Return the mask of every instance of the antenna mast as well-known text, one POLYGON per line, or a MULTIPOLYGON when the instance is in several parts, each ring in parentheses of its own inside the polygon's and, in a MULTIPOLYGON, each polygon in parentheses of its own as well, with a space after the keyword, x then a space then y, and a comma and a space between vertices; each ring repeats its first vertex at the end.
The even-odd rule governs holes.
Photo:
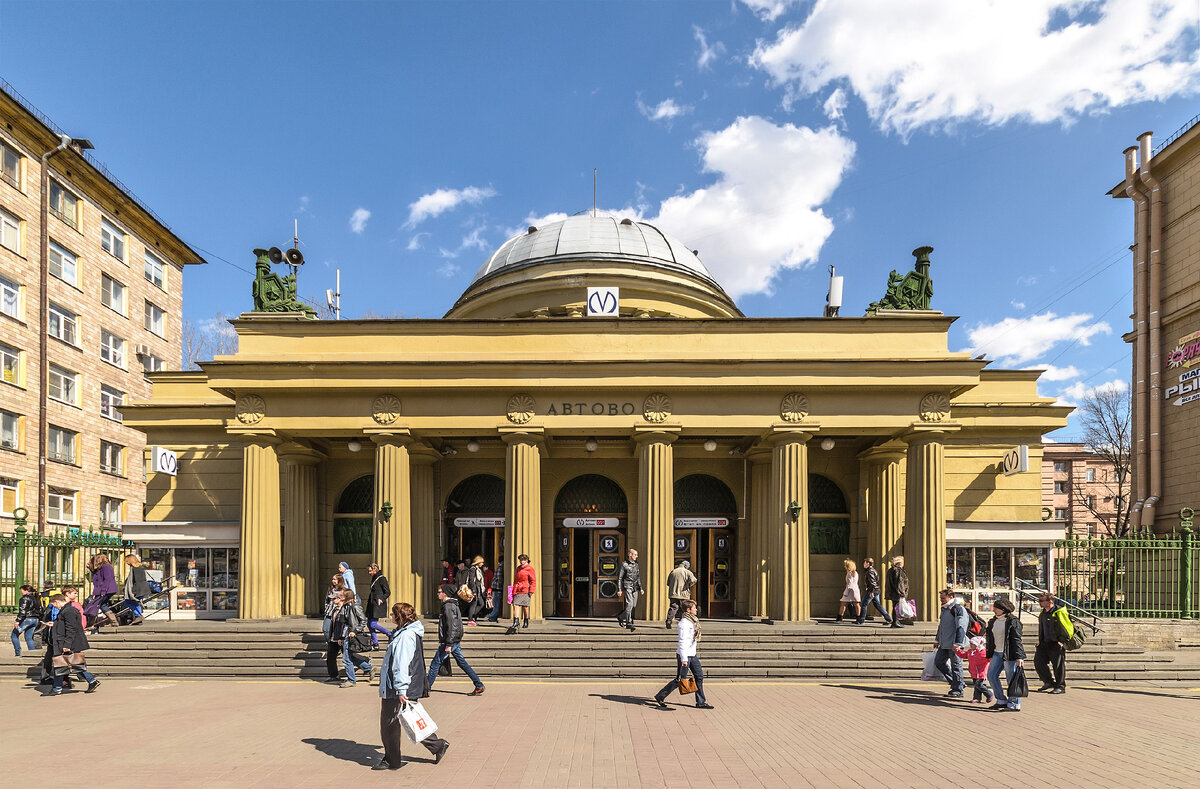
POLYGON ((593 173, 593 218, 595 218, 597 214, 597 172, 598 168, 594 168, 593 173))

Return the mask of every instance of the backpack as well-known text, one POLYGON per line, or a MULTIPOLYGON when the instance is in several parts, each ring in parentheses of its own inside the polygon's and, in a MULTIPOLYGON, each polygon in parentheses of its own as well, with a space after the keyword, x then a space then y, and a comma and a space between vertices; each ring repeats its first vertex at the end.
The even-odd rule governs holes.
POLYGON ((970 609, 965 609, 968 619, 966 631, 968 637, 980 636, 984 635, 986 629, 986 625, 983 619, 970 609))
POLYGON ((1086 636, 1083 627, 1078 624, 1075 625, 1073 635, 1064 642, 1065 650, 1073 651, 1082 647, 1086 641, 1086 636))

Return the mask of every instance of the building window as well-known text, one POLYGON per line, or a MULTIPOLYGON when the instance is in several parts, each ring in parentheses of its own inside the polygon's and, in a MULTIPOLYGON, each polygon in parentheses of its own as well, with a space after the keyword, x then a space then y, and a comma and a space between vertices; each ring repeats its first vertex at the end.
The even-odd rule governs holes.
POLYGON ((78 198, 56 181, 50 180, 49 207, 53 214, 73 228, 78 228, 78 198))
POLYGON ((124 500, 106 496, 101 496, 100 501, 100 523, 102 528, 115 528, 119 526, 123 519, 123 514, 124 500))
POLYGON ((19 349, 0 342, 0 375, 5 383, 21 386, 21 355, 19 349))
POLYGON ((1067 493, 1067 483, 1062 481, 1057 481, 1053 483, 1053 489, 1055 494, 1063 494, 1067 493))
POLYGON ((145 373, 157 372, 164 369, 164 361, 160 358, 148 353, 141 356, 143 364, 143 369, 145 373))
POLYGON ((47 500, 47 520, 54 522, 73 524, 77 523, 77 515, 76 500, 77 492, 52 487, 48 489, 47 500))
POLYGON ((0 208, 0 245, 20 255, 21 251, 21 231, 22 223, 17 217, 0 208))
POLYGON ((1092 495, 1086 495, 1085 498, 1085 506, 1090 509, 1094 509, 1095 503, 1095 497, 1092 495))
POLYGON ((11 450, 20 451, 21 419, 20 415, 6 411, 0 411, 0 447, 11 450))
POLYGON ((48 429, 48 439, 47 455, 49 459, 71 464, 75 464, 75 450, 78 433, 51 425, 48 429))
POLYGON ((77 374, 54 364, 50 364, 48 372, 48 394, 51 399, 70 405, 76 405, 77 385, 77 374))
POLYGON ((102 291, 101 296, 102 303, 106 306, 122 315, 126 315, 126 286, 106 274, 102 276, 102 291))
POLYGON ((125 368, 125 340, 111 333, 106 330, 102 330, 101 337, 101 356, 103 360, 113 365, 123 369, 125 368))
POLYGON ((1064 508, 1054 508, 1054 520, 1066 520, 1067 516, 1067 510, 1064 508))
POLYGON ((0 515, 13 516, 17 508, 21 506, 20 489, 20 481, 14 478, 0 477, 0 515))
POLYGON ((119 476, 123 476, 123 461, 124 447, 120 445, 107 441, 101 440, 100 445, 100 469, 102 472, 119 476))
POLYGON ((106 219, 101 219, 101 245, 104 250, 124 263, 125 261, 126 234, 106 219))
POLYGON ((4 314, 19 320, 21 319, 21 289, 18 284, 4 277, 0 277, 0 313, 4 314))
POLYGON ((1064 473, 1068 471, 1068 464, 1063 461, 1055 461, 1053 465, 1053 471, 1056 473, 1064 473))
POLYGON ((146 252, 145 257, 145 278, 159 288, 165 290, 165 268, 163 262, 151 253, 146 252))
POLYGON ((122 421, 122 417, 117 408, 123 404, 124 398, 124 393, 111 387, 106 385, 102 385, 100 399, 100 412, 102 416, 117 421, 122 421))
POLYGON ((77 285, 78 279, 78 260, 77 256, 54 242, 50 242, 48 255, 49 261, 49 270, 52 275, 72 285, 77 285))
POLYGON ((72 345, 78 345, 78 316, 70 311, 50 302, 48 320, 48 334, 72 345))
POLYGON ((147 330, 160 337, 164 337, 164 311, 149 301, 146 301, 144 311, 144 323, 147 330))
POLYGON ((21 190, 21 156, 14 149, 0 140, 0 178, 21 190))
POLYGON ((1085 472, 1085 477, 1087 482, 1092 483, 1096 482, 1096 470, 1093 468, 1088 468, 1085 472))

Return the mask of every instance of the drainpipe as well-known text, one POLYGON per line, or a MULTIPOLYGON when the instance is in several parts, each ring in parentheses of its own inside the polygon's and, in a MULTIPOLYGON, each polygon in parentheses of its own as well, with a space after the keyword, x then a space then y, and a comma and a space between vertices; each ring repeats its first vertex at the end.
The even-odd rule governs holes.
POLYGON ((1125 151, 1126 194, 1135 204, 1134 262, 1133 293, 1135 339, 1133 345, 1133 387, 1132 398, 1134 446, 1133 451, 1133 486, 1131 498, 1135 500, 1130 511, 1130 525, 1136 529, 1148 490, 1148 409, 1146 401, 1147 387, 1147 349, 1148 331, 1145 302, 1146 286, 1146 260, 1148 243, 1146 238, 1148 199, 1141 189, 1138 177, 1137 146, 1130 146, 1125 151))
POLYGON ((1162 196, 1161 187, 1150 171, 1152 132, 1148 131, 1138 137, 1140 145, 1140 177, 1150 196, 1149 229, 1149 257, 1146 301, 1149 320, 1149 457, 1150 475, 1149 496, 1146 500, 1141 519, 1143 525, 1153 530, 1155 519, 1155 509, 1162 490, 1162 460, 1161 445, 1162 411, 1161 381, 1162 367, 1161 342, 1161 266, 1162 196))
POLYGON ((73 139, 67 135, 61 135, 60 145, 41 155, 40 237, 39 322, 39 359, 38 480, 37 528, 39 533, 45 532, 47 492, 47 467, 48 420, 47 413, 48 370, 48 243, 49 179, 48 160, 53 156, 67 149, 73 139))

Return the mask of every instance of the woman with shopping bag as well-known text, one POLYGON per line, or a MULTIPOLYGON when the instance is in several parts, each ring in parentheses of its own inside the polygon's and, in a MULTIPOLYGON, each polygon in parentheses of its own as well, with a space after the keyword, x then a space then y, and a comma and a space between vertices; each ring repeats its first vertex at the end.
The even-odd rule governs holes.
POLYGON ((410 603, 396 603, 392 608, 392 619, 397 628, 388 643, 380 671, 379 694, 381 699, 380 730, 385 756, 372 770, 396 770, 402 766, 400 739, 403 716, 407 721, 407 733, 414 742, 418 742, 434 756, 435 763, 440 762, 448 749, 449 743, 435 734, 436 726, 425 712, 419 700, 428 696, 423 648, 424 627, 410 603))
POLYGON ((993 618, 988 622, 986 630, 986 655, 989 660, 987 676, 995 696, 995 704, 990 708, 999 711, 1021 711, 1021 696, 1028 694, 1023 668, 1025 653, 1023 646, 1022 627, 1019 617, 1014 614, 1014 604, 1005 598, 998 598, 993 603, 993 618), (1003 669, 1009 684, 1000 684, 1000 670, 1003 669))
POLYGON ((678 627, 678 640, 676 658, 676 677, 655 695, 654 700, 660 708, 668 708, 665 697, 678 688, 682 694, 696 692, 696 708, 701 709, 713 709, 712 705, 708 704, 703 689, 703 671, 698 655, 698 645, 700 638, 700 626, 697 615, 698 608, 695 600, 683 600, 680 605, 680 617, 678 627), (689 670, 692 676, 688 678, 689 670))

